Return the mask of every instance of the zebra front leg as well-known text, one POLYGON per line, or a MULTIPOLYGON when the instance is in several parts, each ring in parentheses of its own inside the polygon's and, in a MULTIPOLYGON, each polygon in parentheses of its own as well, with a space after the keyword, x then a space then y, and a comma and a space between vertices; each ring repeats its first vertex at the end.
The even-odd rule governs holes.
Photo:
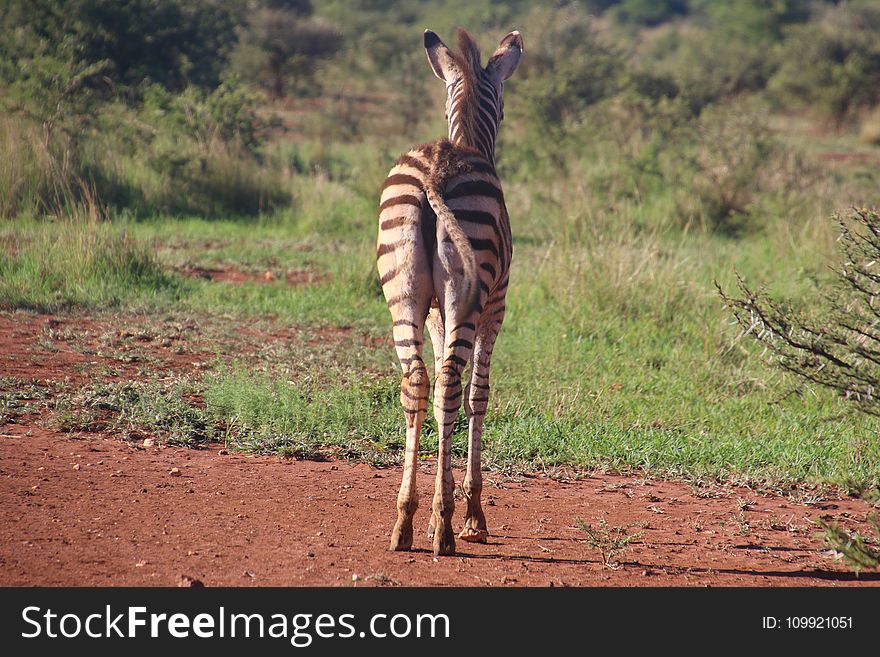
POLYGON ((463 490, 467 505, 464 529, 459 534, 459 538, 468 542, 486 543, 488 538, 488 531, 484 513, 481 504, 482 481, 481 466, 481 454, 484 419, 487 409, 490 389, 489 378, 491 355, 497 335, 497 329, 478 335, 474 351, 471 378, 466 392, 465 409, 469 419, 468 436, 468 457, 466 474, 463 484, 463 490))
POLYGON ((413 542, 413 518, 418 506, 418 496, 416 486, 417 463, 421 428, 427 410, 429 383, 427 371, 423 361, 417 357, 404 375, 401 385, 401 400, 406 418, 407 430, 403 477, 397 501, 398 518, 391 536, 390 550, 395 551, 409 550, 413 542))

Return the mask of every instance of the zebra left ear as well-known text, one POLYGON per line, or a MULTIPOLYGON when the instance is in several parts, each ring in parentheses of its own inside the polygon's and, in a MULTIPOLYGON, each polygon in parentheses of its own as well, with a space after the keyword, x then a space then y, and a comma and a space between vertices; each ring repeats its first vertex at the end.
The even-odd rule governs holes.
POLYGON ((519 63, 523 50, 523 41, 519 31, 513 31, 502 39, 499 46, 490 58, 486 68, 487 72, 501 81, 508 79, 515 71, 519 63))
POLYGON ((426 29, 424 33, 424 45, 428 59, 433 71, 438 78, 448 83, 457 77, 461 75, 461 73, 452 54, 448 48, 433 31, 426 29))

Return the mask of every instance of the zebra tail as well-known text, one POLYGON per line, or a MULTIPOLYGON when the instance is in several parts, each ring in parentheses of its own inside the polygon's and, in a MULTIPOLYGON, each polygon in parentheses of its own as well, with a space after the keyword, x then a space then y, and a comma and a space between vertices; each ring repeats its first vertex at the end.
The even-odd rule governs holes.
MULTIPOLYGON (((466 310, 466 316, 470 316, 478 308, 480 300, 480 291, 478 266, 474 250, 469 239, 461 227, 453 212, 446 204, 439 189, 429 184, 425 190, 427 199, 438 220, 437 224, 438 228, 442 225, 457 251, 463 267, 463 279, 465 283, 465 293, 464 306, 466 310)), ((438 254, 446 272, 452 272, 456 270, 454 263, 447 262, 443 254, 443 250, 438 247, 438 254)))

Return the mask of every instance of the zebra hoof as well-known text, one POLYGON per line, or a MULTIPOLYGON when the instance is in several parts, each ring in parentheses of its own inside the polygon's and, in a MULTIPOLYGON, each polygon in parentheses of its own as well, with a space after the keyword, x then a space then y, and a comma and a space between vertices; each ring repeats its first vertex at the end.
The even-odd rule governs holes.
POLYGON ((450 530, 445 532, 442 528, 438 528, 434 536, 433 547, 434 556, 450 556, 455 554, 455 534, 450 530))
POLYGON ((413 542, 413 534, 411 524, 409 529, 396 527, 392 533, 389 550, 392 551, 408 551, 411 549, 413 542))
POLYGON ((473 543, 487 543, 488 539, 488 531, 484 529, 478 529, 466 527, 458 535, 459 538, 465 541, 473 543))

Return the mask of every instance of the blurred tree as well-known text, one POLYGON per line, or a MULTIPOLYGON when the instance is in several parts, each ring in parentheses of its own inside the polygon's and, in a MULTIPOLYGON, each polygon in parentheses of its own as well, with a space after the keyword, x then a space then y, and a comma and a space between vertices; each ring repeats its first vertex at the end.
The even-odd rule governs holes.
POLYGON ((267 8, 275 10, 281 10, 304 16, 312 15, 313 7, 311 0, 265 0, 264 3, 267 8))
POLYGON ((769 88, 782 103, 798 102, 816 107, 839 124, 854 111, 880 104, 880 7, 875 4, 842 3, 836 6, 824 8, 815 20, 790 28, 788 37, 781 47, 779 69, 769 82, 769 88))
POLYGON ((277 99, 290 92, 313 95, 321 88, 315 81, 314 76, 319 60, 337 52, 342 44, 342 34, 330 23, 321 19, 311 17, 311 2, 294 0, 269 0, 249 3, 247 20, 239 30, 239 41, 231 56, 231 70, 241 79, 259 85, 277 99))
POLYGON ((584 8, 589 12, 595 14, 601 14, 609 8, 619 4, 623 0, 584 0, 583 3, 584 8))
POLYGON ((751 43, 782 40, 786 26, 807 21, 810 17, 814 3, 801 0, 775 0, 771 2, 764 0, 728 0, 722 3, 715 0, 689 0, 692 13, 702 23, 719 34, 724 33, 728 38, 751 43))
POLYGON ((622 25, 639 26, 654 26, 687 14, 689 10, 689 4, 687 0, 622 0, 611 8, 608 12, 616 22, 622 25))
POLYGON ((766 54, 769 44, 758 45, 738 38, 729 38, 724 28, 712 25, 706 28, 692 27, 685 29, 674 28, 662 37, 655 40, 645 52, 639 65, 657 74, 670 77, 679 89, 682 101, 695 116, 705 107, 723 98, 729 98, 745 92, 762 90, 773 71, 773 62, 766 54))
POLYGON ((114 67, 109 60, 87 60, 82 57, 79 42, 70 34, 62 34, 56 42, 45 36, 45 25, 27 23, 24 4, 12 1, 0 15, 0 27, 5 38, 0 41, 0 83, 7 88, 0 98, 0 108, 21 114, 41 125, 44 132, 44 144, 48 149, 58 129, 72 142, 93 122, 98 105, 108 97, 112 89, 108 75, 114 67))
POLYGON ((237 0, 204 0, 197 2, 182 0, 131 0, 123 3, 116 0, 6 0, 0 11, 0 26, 9 37, 0 41, 0 57, 8 62, 5 73, 15 77, 33 56, 52 57, 62 61, 73 59, 86 68, 97 62, 109 64, 103 67, 105 76, 113 82, 118 91, 135 92, 144 80, 161 84, 171 90, 178 91, 191 83, 208 89, 219 83, 227 52, 235 41, 234 25, 243 5, 237 0))
POLYGON ((763 90, 780 65, 773 54, 791 27, 810 19, 813 4, 800 0, 731 0, 723 3, 710 0, 690 0, 687 23, 671 25, 656 34, 642 46, 639 65, 672 78, 681 91, 682 99, 695 115, 705 107, 721 99, 734 97, 743 93, 763 90))
POLYGON ((612 95, 621 89, 623 82, 624 62, 622 54, 603 42, 593 28, 592 18, 578 7, 572 6, 558 9, 536 9, 529 14, 526 21, 528 31, 524 34, 528 55, 523 61, 512 83, 516 85, 519 106, 528 109, 539 122, 547 124, 559 124, 567 119, 576 118, 583 109, 612 95))

